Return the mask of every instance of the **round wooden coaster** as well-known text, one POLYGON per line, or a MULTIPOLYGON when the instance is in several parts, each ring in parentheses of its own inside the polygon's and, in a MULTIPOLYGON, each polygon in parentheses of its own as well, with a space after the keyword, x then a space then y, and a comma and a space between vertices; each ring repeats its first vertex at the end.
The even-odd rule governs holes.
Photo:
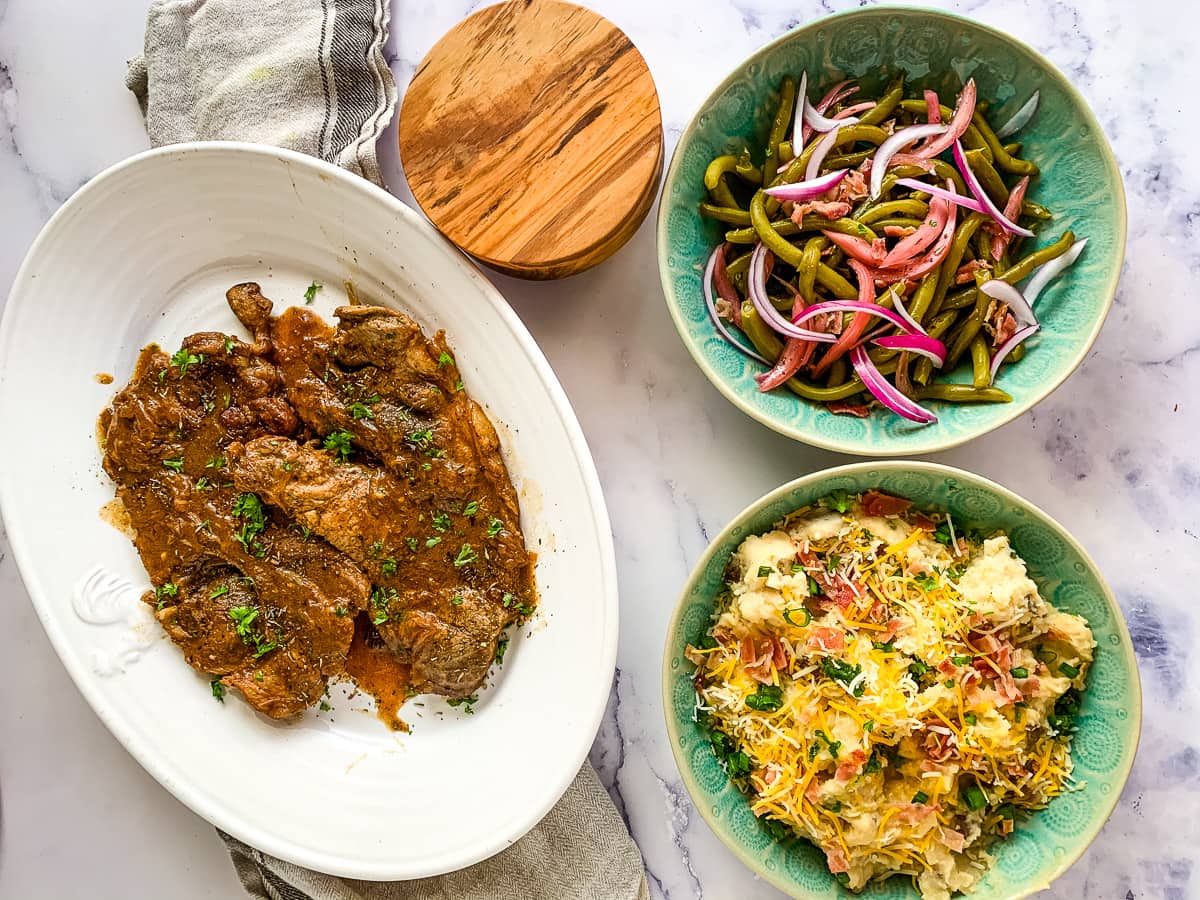
POLYGON ((403 166, 413 195, 433 224, 461 249, 496 269, 525 278, 556 278, 579 272, 606 259, 633 234, 652 204, 662 170, 663 142, 660 109, 654 82, 641 54, 618 27, 587 9, 558 0, 511 0, 476 12, 442 37, 421 63, 404 98, 399 124, 399 142, 403 166))

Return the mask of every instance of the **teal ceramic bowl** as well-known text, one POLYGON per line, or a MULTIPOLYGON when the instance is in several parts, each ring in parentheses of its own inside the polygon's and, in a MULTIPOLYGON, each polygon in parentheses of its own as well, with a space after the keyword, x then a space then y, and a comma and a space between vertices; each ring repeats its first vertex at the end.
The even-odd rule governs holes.
MULTIPOLYGON (((1095 116, 1060 71, 1028 46, 997 30, 957 16, 927 9, 874 7, 826 17, 776 39, 740 64, 717 88, 682 133, 666 178, 657 224, 659 269, 667 304, 684 343, 708 379, 736 406, 776 431, 812 445, 843 452, 877 456, 929 453, 958 445, 1016 418, 1053 391, 1078 366, 1095 340, 1115 294, 1126 238, 1126 209, 1120 172, 1095 116), (912 90, 931 87, 952 98, 968 77, 976 78, 980 98, 990 101, 994 121, 1003 122, 1037 89, 1042 93, 1038 114, 1020 134, 1023 156, 1037 162, 1042 171, 1029 195, 1055 212, 1036 243, 1046 245, 1068 228, 1090 241, 1078 263, 1037 301, 1042 332, 1030 341, 1026 359, 1003 369, 996 384, 1014 397, 1012 403, 960 405, 930 402, 940 422, 921 427, 877 407, 867 419, 839 416, 784 389, 760 394, 753 376, 764 368, 731 348, 719 337, 708 318, 700 283, 705 261, 722 236, 722 225, 700 217, 697 205, 705 198, 703 171, 714 156, 763 144, 782 75, 807 71, 812 98, 843 77, 857 77, 872 96, 899 71, 905 71, 912 90)), ((951 381, 970 382, 965 370, 952 374, 951 381)))
POLYGON ((793 897, 811 899, 849 897, 920 900, 908 878, 893 878, 854 895, 842 888, 826 868, 824 855, 805 841, 777 844, 750 810, 747 799, 733 787, 715 757, 706 733, 694 720, 693 666, 684 659, 684 650, 707 630, 728 559, 747 535, 766 532, 788 513, 840 489, 853 493, 875 488, 911 499, 919 508, 950 512, 964 527, 1006 531, 1042 594, 1058 608, 1086 617, 1098 643, 1074 742, 1075 778, 1086 785, 1081 790, 1060 795, 994 848, 996 863, 969 900, 1019 900, 1047 887, 1081 855, 1112 813, 1133 764, 1141 726, 1140 681, 1130 638, 1118 604, 1086 551, 1052 518, 1021 497, 984 478, 950 467, 931 463, 894 461, 859 463, 814 473, 779 487, 742 511, 713 541, 688 578, 668 630, 663 671, 663 701, 673 754, 693 803, 720 839, 753 871, 793 897))

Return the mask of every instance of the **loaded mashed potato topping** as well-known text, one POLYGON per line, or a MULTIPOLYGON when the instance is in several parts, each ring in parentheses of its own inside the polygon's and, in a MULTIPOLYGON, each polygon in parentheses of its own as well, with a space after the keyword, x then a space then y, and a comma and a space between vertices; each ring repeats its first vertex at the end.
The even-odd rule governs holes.
POLYGON ((991 862, 987 847, 1012 831, 1022 812, 1043 807, 1057 794, 1073 788, 1070 740, 1095 642, 1083 618, 1057 610, 1042 597, 1005 535, 958 534, 949 515, 921 513, 903 498, 872 491, 859 496, 835 495, 793 513, 766 534, 746 538, 731 559, 714 621, 701 645, 687 650, 695 666, 698 712, 711 734, 714 752, 776 838, 806 837, 823 850, 831 872, 851 890, 899 873, 913 877, 924 900, 938 900, 973 889, 991 862))

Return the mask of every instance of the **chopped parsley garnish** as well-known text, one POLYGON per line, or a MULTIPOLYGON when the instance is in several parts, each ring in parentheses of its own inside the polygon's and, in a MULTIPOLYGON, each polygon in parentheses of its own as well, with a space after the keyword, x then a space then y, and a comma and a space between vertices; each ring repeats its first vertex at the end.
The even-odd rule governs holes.
POLYGON ((796 627, 803 627, 808 625, 812 619, 811 615, 806 608, 788 608, 783 611, 783 619, 789 624, 796 627), (803 614, 804 618, 801 622, 794 621, 791 617, 793 613, 803 614))
POLYGON ((234 346, 233 338, 226 336, 224 340, 224 345, 225 353, 228 355, 232 354, 234 346))
POLYGON ((389 604, 398 598, 398 593, 395 588, 387 588, 377 587, 372 590, 370 602, 372 609, 371 624, 378 625, 389 620, 390 616, 389 604))
POLYGON ((442 541, 442 537, 438 536, 431 536, 425 541, 425 545, 427 548, 431 548, 437 545, 442 541))
POLYGON ((826 564, 826 571, 830 573, 835 572, 840 562, 840 556, 836 554, 832 554, 827 557, 826 564))
POLYGON ((155 588, 155 595, 157 599, 156 609, 161 610, 166 604, 166 597, 173 597, 178 595, 178 586, 171 582, 167 582, 155 588))
POLYGON ((1012 803, 1004 803, 996 808, 995 813, 1001 818, 1010 820, 1014 820, 1016 816, 1016 810, 1012 803))
POLYGON ((908 666, 908 672, 915 678, 919 678, 934 670, 930 666, 920 659, 916 659, 908 666))
POLYGON ((226 689, 220 679, 214 679, 210 682, 212 695, 217 701, 223 703, 226 689))
POLYGON ((210 593, 209 599, 215 599, 228 593, 229 593, 229 585, 222 585, 210 593))
POLYGON ((783 704, 782 688, 777 685, 764 685, 760 684, 756 692, 747 696, 744 701, 749 708, 760 711, 772 712, 778 710, 783 704))
POLYGON ((836 760, 841 746, 841 741, 831 741, 824 731, 819 729, 815 731, 815 737, 824 742, 831 757, 836 760))
POLYGON ((184 458, 182 456, 172 459, 163 459, 162 464, 165 468, 170 469, 178 473, 182 470, 184 463, 184 458))
POLYGON ((416 537, 409 537, 404 540, 409 549, 414 552, 417 550, 419 542, 416 537))
POLYGON ((950 530, 947 523, 939 524, 933 533, 934 540, 945 546, 950 546, 951 542, 950 530))
POLYGON ((474 713, 473 705, 478 701, 478 695, 472 695, 465 698, 455 698, 447 700, 447 704, 452 707, 457 707, 462 706, 465 713, 469 715, 474 713))
POLYGON ((335 615, 340 618, 345 617, 350 613, 347 607, 338 605, 335 609, 335 615))
POLYGON ((822 803, 823 808, 834 813, 839 813, 842 808, 842 802, 839 800, 833 800, 831 801, 826 801, 822 803))
POLYGON ((820 505, 837 511, 843 514, 849 510, 853 497, 849 492, 842 490, 834 490, 831 494, 819 501, 820 505))
POLYGON ((495 662, 498 666, 503 664, 505 654, 510 640, 506 638, 502 638, 498 641, 495 662))
POLYGON ((1070 678, 1074 678, 1078 676, 1080 670, 1076 667, 1063 661, 1059 666, 1060 673, 1070 678))
POLYGON ((1057 733, 1069 733, 1075 731, 1075 719, 1079 714, 1081 707, 1081 701, 1080 694, 1074 689, 1070 689, 1055 702, 1053 713, 1046 718, 1048 723, 1057 733))
POLYGON ((205 491, 211 489, 212 486, 207 477, 201 476, 196 482, 196 490, 205 491))
POLYGON ((476 515, 479 509, 479 503, 476 501, 470 501, 464 506, 463 513, 464 516, 469 517, 476 515))
POLYGON ((460 379, 455 382, 455 391, 460 392, 464 390, 464 382, 460 379))
POLYGON ((763 578, 769 577, 773 570, 770 566, 764 565, 760 565, 757 572, 758 577, 763 578))
POLYGON ((459 606, 463 604, 464 600, 463 596, 455 596, 450 601, 452 605, 459 606))
POLYGON ((888 654, 895 653, 894 641, 883 642, 873 641, 872 644, 873 648, 888 654))
POLYGON ((863 723, 862 727, 863 731, 868 733, 873 731, 875 726, 875 722, 872 718, 863 723))
POLYGON ((516 605, 517 603, 515 596, 510 593, 505 592, 502 597, 502 605, 506 608, 510 608, 516 605))
POLYGON ((864 774, 875 774, 881 772, 883 767, 883 760, 877 752, 872 752, 865 765, 863 770, 864 774))
POLYGON ((504 527, 503 522, 497 518, 492 518, 489 523, 487 531, 487 537, 494 538, 498 536, 504 527))
POLYGON ((320 711, 329 711, 332 707, 326 701, 322 700, 319 704, 320 711))
POLYGON ((254 658, 258 658, 275 649, 279 646, 275 640, 267 638, 265 634, 254 627, 259 615, 258 607, 248 606, 237 606, 229 608, 228 613, 234 622, 237 635, 248 645, 255 647, 254 658))
POLYGON ((728 775, 732 778, 743 778, 751 772, 751 763, 749 757, 742 751, 737 748, 735 743, 730 736, 718 730, 712 730, 710 734, 710 740, 714 753, 718 760, 725 768, 728 775))
POLYGON ((392 576, 396 574, 398 567, 397 561, 393 558, 389 558, 382 561, 381 566, 381 571, 384 576, 392 576))
POLYGON ((938 587, 938 582, 935 576, 928 574, 922 574, 914 577, 914 580, 923 591, 928 592, 934 590, 938 587))
POLYGON ((241 493, 234 504, 233 511, 234 515, 245 520, 240 529, 235 535, 235 539, 242 545, 246 552, 260 558, 265 556, 266 551, 261 541, 256 537, 265 529, 265 515, 261 502, 256 493, 241 493))
POLYGON ((1029 677, 1029 673, 1027 667, 1013 667, 1010 671, 1013 677, 1016 678, 1024 679, 1029 677))
POLYGON ((956 655, 951 657, 951 660, 955 665, 960 666, 966 665, 971 663, 973 657, 969 655, 956 655))
POLYGON ((353 453, 352 434, 342 429, 331 433, 325 437, 322 445, 324 449, 333 451, 338 455, 339 461, 346 462, 353 453))
POLYGON ((914 804, 926 804, 929 800, 929 795, 922 791, 918 791, 913 796, 911 802, 914 804))
POLYGON ((357 401, 350 404, 348 408, 352 416, 355 420, 368 419, 374 419, 374 414, 368 405, 361 401, 357 401))
POLYGON ((810 595, 815 596, 822 594, 822 589, 816 580, 810 575, 808 578, 808 587, 810 595))
POLYGON ((438 367, 440 368, 454 364, 455 360, 447 351, 442 351, 438 359, 438 367))
POLYGON ((303 297, 304 295, 305 305, 312 305, 318 292, 323 289, 323 284, 313 280, 305 291, 303 297))
POLYGON ((454 566, 458 568, 469 565, 477 561, 478 555, 469 543, 464 543, 461 547, 453 562, 454 566))
POLYGON ((373 558, 378 557, 382 551, 384 546, 382 540, 376 540, 368 547, 368 554, 373 558))
POLYGON ((181 378, 185 375, 189 367, 193 365, 200 365, 204 360, 204 356, 190 353, 187 349, 182 348, 170 358, 171 363, 179 369, 179 373, 181 378))
POLYGON ((976 725, 978 720, 976 714, 971 712, 965 712, 962 718, 965 724, 972 726, 976 725))
POLYGON ((451 521, 449 515, 443 512, 440 512, 432 516, 431 522, 434 528, 441 532, 447 531, 451 526, 451 521))
POLYGON ((431 443, 433 439, 433 433, 431 429, 425 429, 412 432, 405 436, 405 441, 422 450, 428 447, 431 443))
POLYGON ((226 459, 222 454, 211 458, 206 462, 205 467, 208 468, 224 468, 227 463, 226 459))

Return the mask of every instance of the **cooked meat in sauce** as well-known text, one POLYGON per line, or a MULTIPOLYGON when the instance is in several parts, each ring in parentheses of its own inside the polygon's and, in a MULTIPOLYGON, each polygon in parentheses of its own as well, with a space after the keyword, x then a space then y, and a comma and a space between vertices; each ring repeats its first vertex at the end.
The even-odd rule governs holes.
POLYGON ((371 306, 341 306, 336 330, 310 311, 291 307, 277 318, 256 283, 231 287, 226 299, 254 342, 214 332, 194 333, 171 357, 154 345, 141 352, 133 377, 101 415, 105 470, 114 481, 135 533, 134 542, 155 588, 144 598, 191 665, 238 692, 255 708, 277 719, 292 716, 321 699, 329 679, 359 673, 360 686, 381 699, 425 692, 466 699, 485 682, 504 629, 533 610, 532 556, 525 550, 516 495, 502 460, 497 433, 480 407, 467 394, 443 333, 427 339, 413 320, 395 311, 371 306), (391 651, 398 665, 353 664, 351 648, 362 654, 391 651), (409 673, 406 685, 365 683, 367 672, 409 673))

